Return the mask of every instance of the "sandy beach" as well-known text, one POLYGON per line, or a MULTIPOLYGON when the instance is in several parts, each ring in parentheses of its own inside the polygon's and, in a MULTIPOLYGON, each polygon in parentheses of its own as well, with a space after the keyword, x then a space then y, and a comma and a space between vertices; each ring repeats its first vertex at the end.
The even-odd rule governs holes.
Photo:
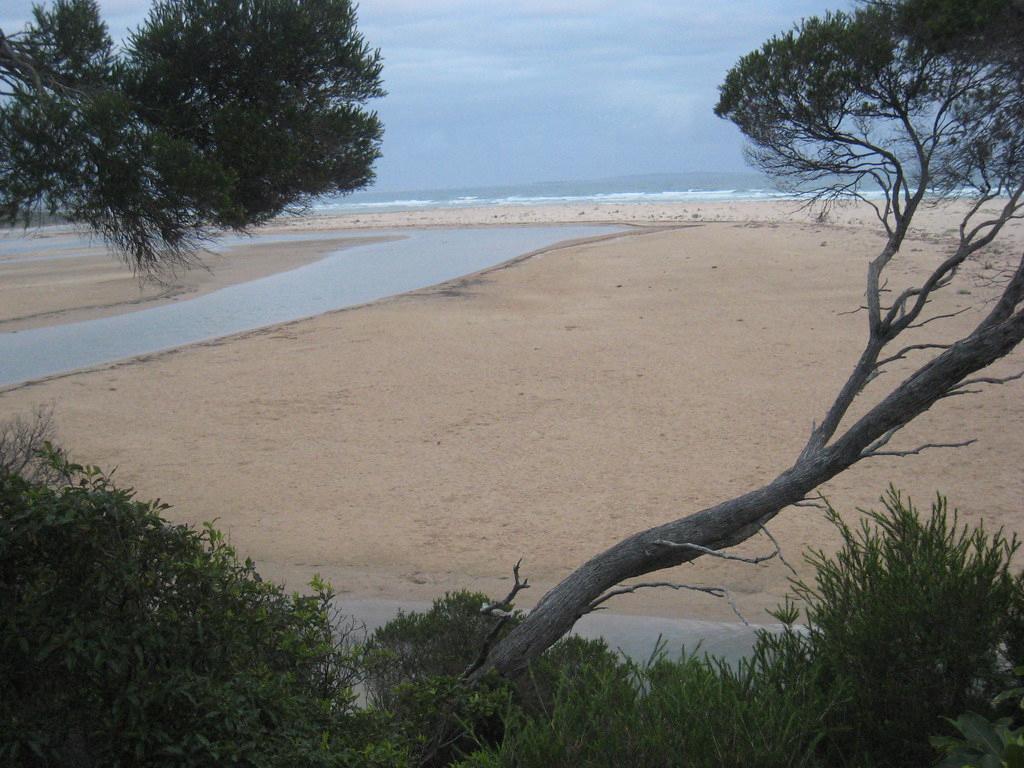
MULTIPOLYGON (((791 463, 856 359, 867 335, 861 302, 866 264, 883 242, 870 210, 843 207, 821 221, 790 202, 710 204, 506 207, 299 218, 273 224, 272 231, 339 231, 332 241, 234 247, 176 285, 142 287, 124 267, 106 256, 0 265, 0 332, 123 312, 302 265, 348 237, 370 237, 381 227, 598 222, 637 225, 622 235, 551 250, 474 276, 363 306, 0 391, 0 419, 52 402, 62 442, 77 460, 113 469, 120 483, 171 503, 170 519, 196 524, 213 519, 264 574, 298 588, 316 571, 331 579, 343 598, 425 600, 457 587, 504 593, 517 558, 533 587, 522 595, 527 605, 587 557, 638 530, 684 515, 767 482, 791 463)), ((967 522, 1024 533, 1024 477, 1020 469, 1024 404, 1020 382, 943 402, 900 434, 899 447, 977 437, 971 447, 863 462, 821 489, 843 513, 871 505, 892 482, 924 506, 941 490, 967 522)), ((921 330, 915 339, 947 340, 971 327, 994 292, 988 280, 1024 243, 1024 226, 1010 232, 966 269, 935 303, 934 313, 969 311, 921 330)), ((747 618, 760 622, 787 590, 788 570, 777 561, 755 568, 705 559, 665 578, 731 589, 747 618)), ((947 208, 924 211, 922 225, 891 269, 894 290, 941 257, 958 220, 947 208)), ((702 595, 651 591, 611 603, 612 611, 721 620, 734 618, 727 604, 702 595)), ((807 546, 834 548, 837 538, 819 511, 793 507, 770 524, 790 563, 806 574, 801 555, 807 546)), ((869 403, 909 368, 894 368, 868 388, 869 403)), ((1004 375, 1024 368, 1020 350, 993 370, 1004 375)), ((768 551, 768 541, 754 539, 738 550, 745 554, 768 551)))

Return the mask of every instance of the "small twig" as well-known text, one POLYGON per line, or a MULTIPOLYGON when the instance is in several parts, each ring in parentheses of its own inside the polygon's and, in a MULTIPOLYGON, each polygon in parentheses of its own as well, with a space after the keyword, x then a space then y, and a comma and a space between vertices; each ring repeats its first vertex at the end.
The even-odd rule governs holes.
POLYGON ((977 394, 983 391, 979 389, 954 389, 956 390, 951 390, 941 395, 939 399, 941 399, 963 395, 972 394, 977 394))
POLYGON ((879 368, 885 365, 898 360, 904 359, 909 352, 918 350, 933 349, 939 349, 944 350, 949 349, 951 345, 947 344, 927 343, 925 344, 917 344, 906 346, 891 356, 880 360, 875 363, 875 367, 879 368))
POLYGON ((808 508, 825 509, 824 505, 820 503, 808 500, 803 500, 795 502, 790 506, 808 508))
POLYGON ((520 580, 519 571, 522 561, 521 557, 513 567, 514 583, 512 589, 506 597, 500 602, 484 604, 480 610, 482 614, 502 617, 510 611, 514 599, 521 590, 529 588, 528 579, 520 580))
POLYGON ((862 311, 866 311, 869 307, 861 305, 852 310, 844 311, 840 311, 835 314, 838 316, 844 316, 853 315, 857 314, 862 311))
POLYGON ((928 449, 937 448, 960 448, 969 446, 977 442, 977 438, 955 443, 927 443, 916 448, 903 451, 872 451, 866 450, 861 453, 861 458, 881 457, 882 456, 904 457, 919 454, 928 449))
POLYGON ((870 455, 874 454, 889 443, 894 435, 906 425, 899 425, 889 430, 879 438, 864 449, 861 455, 870 455))
POLYGON ((806 496, 799 501, 793 503, 789 506, 812 508, 825 512, 827 512, 832 508, 828 499, 819 489, 813 496, 806 496))
MULTIPOLYGON (((1024 378, 1024 370, 1016 374, 1004 377, 979 377, 965 380, 951 388, 951 392, 966 387, 982 384, 1000 385, 1024 378)), ((981 390, 971 390, 977 392, 981 390)))
POLYGON ((759 564, 772 559, 779 555, 778 549, 768 555, 761 556, 747 557, 729 554, 703 546, 690 543, 680 543, 667 540, 656 540, 653 545, 676 549, 689 549, 711 557, 714 557, 726 560, 742 562, 750 564, 759 564))
POLYGON ((601 604, 614 597, 625 594, 633 593, 640 589, 649 588, 669 588, 675 590, 685 590, 699 592, 727 600, 733 611, 746 626, 751 626, 739 610, 729 590, 724 587, 710 587, 695 585, 680 584, 671 582, 646 582, 630 585, 624 585, 609 590, 589 604, 586 613, 596 611, 601 604))
POLYGON ((932 322, 939 320, 952 318, 969 311, 973 307, 965 307, 955 312, 941 314, 928 318, 917 323, 907 325, 906 327, 911 329, 920 328, 932 322))
POLYGON ((884 369, 876 365, 865 378, 864 383, 862 389, 878 378, 886 373, 884 369))
POLYGON ((462 678, 466 679, 473 673, 482 666, 502 629, 513 616, 513 601, 520 591, 529 588, 528 579, 520 580, 520 569, 522 558, 520 558, 513 568, 514 584, 507 596, 501 602, 484 604, 479 610, 482 614, 499 618, 485 639, 476 658, 462 673, 462 678))
POLYGON ((805 497, 799 501, 793 503, 791 506, 800 507, 806 507, 815 508, 821 510, 827 510, 829 506, 828 500, 819 490, 815 496, 812 498, 805 497))
POLYGON ((770 539, 775 547, 779 559, 789 570, 794 576, 798 575, 796 570, 784 557, 780 544, 769 530, 762 524, 760 527, 762 532, 770 539))

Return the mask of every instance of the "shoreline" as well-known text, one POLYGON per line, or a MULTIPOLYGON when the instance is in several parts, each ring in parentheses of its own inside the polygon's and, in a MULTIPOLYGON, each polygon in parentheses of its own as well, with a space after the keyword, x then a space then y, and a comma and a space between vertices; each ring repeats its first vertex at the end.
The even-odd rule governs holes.
MULTIPOLYGON (((202 249, 193 267, 177 269, 159 282, 137 278, 125 264, 100 245, 82 246, 82 256, 53 258, 54 240, 82 237, 82 232, 69 225, 56 225, 33 231, 43 254, 30 260, 6 257, 0 250, 0 334, 112 316, 195 298, 224 288, 299 268, 344 248, 388 239, 373 234, 382 229, 466 229, 586 224, 655 229, 716 223, 820 226, 823 222, 797 200, 740 200, 732 201, 652 203, 564 203, 421 209, 372 213, 316 213, 295 217, 280 217, 251 232, 256 241, 230 244, 219 250, 202 249), (301 242, 258 242, 258 238, 336 232, 336 237, 301 242)), ((852 203, 835 206, 828 217, 829 226, 859 229, 873 226, 873 212, 864 204, 852 203)), ((941 229, 942 207, 922 210, 928 231, 941 229)))
MULTIPOLYGON (((230 244, 220 251, 203 250, 197 264, 160 277, 159 281, 136 277, 127 266, 102 247, 88 246, 81 248, 81 255, 69 256, 0 259, 0 333, 19 331, 85 321, 143 310, 179 301, 187 301, 230 286, 293 270, 315 262, 338 250, 388 239, 374 236, 358 237, 347 235, 303 242, 230 244)), ((67 234, 62 232, 53 236, 47 244, 67 234)))
MULTIPOLYGON (((458 290, 424 290, 139 360, 134 365, 95 369, 0 393, 0 416, 22 413, 38 402, 55 402, 60 440, 78 460, 117 470, 121 483, 173 503, 169 518, 194 525, 215 517, 242 557, 251 556, 265 576, 299 589, 315 571, 325 575, 345 599, 428 600, 458 587, 504 595, 516 559, 534 587, 522 595, 525 608, 584 559, 637 530, 689 513, 766 481, 785 468, 863 344, 863 318, 846 313, 862 295, 864 266, 880 240, 876 232, 851 223, 853 211, 828 224, 806 219, 759 220, 771 206, 744 219, 665 229, 645 228, 609 240, 565 246, 455 281, 458 290)), ((1004 426, 1024 419, 1024 405, 1012 385, 944 403, 907 428, 906 441, 979 436, 980 443, 959 451, 861 463, 823 488, 843 513, 872 505, 892 481, 924 506, 938 489, 947 493, 964 521, 1021 532, 1024 482, 1015 464, 1021 437, 1004 426)), ((664 578, 730 588, 747 620, 760 624, 788 588, 787 569, 700 562, 664 578)), ((610 604, 613 613, 733 620, 729 606, 707 597, 649 592, 610 604)), ((799 558, 805 546, 834 547, 835 534, 813 510, 786 510, 771 526, 789 561, 806 575, 799 558)), ((929 229, 907 244, 895 281, 941 255, 942 215, 929 211, 929 229)), ((983 264, 977 263, 937 308, 984 307, 983 264)), ((971 322, 971 312, 943 323, 940 333, 954 333, 971 322)), ((771 546, 755 539, 737 550, 749 556, 771 546)), ((1020 368, 1019 352, 1003 367, 1020 368)))
MULTIPOLYGON (((493 272, 510 268, 522 262, 557 250, 629 235, 638 230, 625 228, 618 232, 599 232, 593 235, 572 237, 537 248, 471 272, 420 287, 350 304, 334 307, 324 311, 280 321, 272 321, 241 330, 228 332, 144 352, 126 355, 91 365, 86 365, 10 383, 0 382, 0 393, 37 385, 47 381, 97 370, 109 369, 149 362, 162 356, 185 351, 194 346, 212 346, 265 333, 272 333, 309 319, 372 306, 378 303, 437 294, 455 294, 493 272)), ((353 237, 316 239, 304 244, 318 259, 347 248, 403 239, 403 236, 382 235, 375 237, 353 237)), ((80 318, 84 320, 130 313, 168 302, 155 300, 150 304, 141 307, 138 302, 127 302, 106 307, 106 312, 96 314, 96 318, 80 318)), ((249 279, 227 283, 222 272, 220 283, 195 292, 185 298, 192 299, 230 285, 240 285, 249 279)), ((280 243, 256 243, 247 250, 280 248, 280 243)), ((298 264, 270 274, 278 274, 296 269, 307 264, 298 264)), ((566 227, 578 231, 579 225, 567 224, 566 227)), ((40 323, 37 327, 47 327, 50 323, 40 323)), ((240 270, 236 269, 233 274, 237 277, 240 270)), ((265 277, 248 275, 252 279, 265 277)), ((4 329, 0 321, 0 333, 4 329)))

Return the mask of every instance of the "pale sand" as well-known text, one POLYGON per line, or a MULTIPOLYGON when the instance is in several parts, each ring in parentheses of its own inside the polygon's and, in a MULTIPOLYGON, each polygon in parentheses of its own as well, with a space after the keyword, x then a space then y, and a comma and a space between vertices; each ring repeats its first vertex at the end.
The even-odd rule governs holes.
MULTIPOLYGON (((517 558, 534 587, 523 594, 526 605, 590 555, 639 529, 679 517, 768 481, 792 461, 854 362, 865 339, 864 314, 845 314, 862 300, 865 265, 882 241, 863 211, 843 210, 821 224, 783 204, 507 208, 435 213, 433 224, 566 220, 685 222, 696 226, 649 231, 556 250, 465 280, 380 302, 0 393, 0 416, 24 412, 38 402, 54 402, 62 440, 78 459, 117 469, 119 481, 172 503, 171 519, 196 523, 214 518, 243 555, 254 557, 262 572, 297 588, 316 571, 352 598, 428 599, 462 586, 503 594, 517 558)), ((891 481, 926 506, 938 489, 960 508, 963 521, 1024 531, 1024 481, 1019 464, 1024 405, 1018 383, 943 402, 900 434, 897 447, 974 437, 980 442, 965 449, 863 462, 822 489, 843 512, 873 504, 891 481)), ((658 578, 729 587, 751 621, 786 592, 788 571, 777 562, 755 567, 706 559, 658 578)), ((980 279, 1014 252, 1003 248, 974 263, 934 305, 937 313, 971 305, 979 309, 925 329, 943 339, 970 326, 991 292, 980 279)), ((702 595, 661 591, 621 597, 609 605, 616 611, 730 620, 728 605, 702 595)), ((837 537, 818 511, 793 508, 770 524, 791 563, 807 574, 800 555, 807 545, 833 548, 837 537)), ((928 232, 909 244, 892 272, 893 288, 942 251, 928 232)), ((361 228, 370 216, 291 221, 286 228, 361 228)), ((948 212, 927 212, 929 230, 938 234, 956 223, 948 212)), ((1024 367, 1020 351, 994 369, 1005 374, 1024 367)), ((896 370, 871 385, 868 400, 899 376, 896 370)), ((738 550, 751 555, 771 548, 760 539, 738 550)), ((1024 239, 1018 225, 1010 237, 1017 254, 1024 239)), ((372 218, 377 226, 395 226, 395 215, 372 218)))

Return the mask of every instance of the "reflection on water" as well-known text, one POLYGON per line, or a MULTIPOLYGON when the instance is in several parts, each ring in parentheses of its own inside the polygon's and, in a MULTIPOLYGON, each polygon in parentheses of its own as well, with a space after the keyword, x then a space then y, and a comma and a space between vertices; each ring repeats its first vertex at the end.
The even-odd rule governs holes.
MULTIPOLYGON (((339 251, 309 265, 227 288, 188 300, 136 312, 82 322, 0 334, 0 387, 314 315, 439 283, 492 266, 557 242, 621 231, 622 227, 596 226, 550 226, 471 229, 373 231, 374 235, 396 236, 397 240, 361 245, 339 251)), ((252 237, 254 243, 338 236, 336 231, 317 235, 252 237)), ((21 244, 3 243, 10 248, 31 257, 21 244)))

